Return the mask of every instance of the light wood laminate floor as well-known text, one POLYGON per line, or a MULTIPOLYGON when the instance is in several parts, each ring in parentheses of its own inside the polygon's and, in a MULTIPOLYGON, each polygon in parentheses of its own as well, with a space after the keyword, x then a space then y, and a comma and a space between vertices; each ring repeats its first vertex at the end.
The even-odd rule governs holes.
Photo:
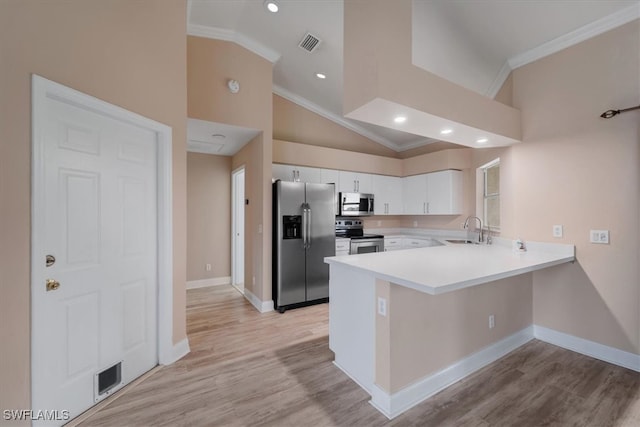
POLYGON ((219 286, 188 291, 187 323, 191 353, 171 366, 162 367, 143 381, 130 387, 79 425, 86 426, 438 426, 640 426, 640 374, 535 340, 443 391, 391 421, 387 419, 368 403, 369 395, 332 364, 333 355, 328 346, 328 305, 324 304, 278 313, 259 314, 232 286, 219 286))

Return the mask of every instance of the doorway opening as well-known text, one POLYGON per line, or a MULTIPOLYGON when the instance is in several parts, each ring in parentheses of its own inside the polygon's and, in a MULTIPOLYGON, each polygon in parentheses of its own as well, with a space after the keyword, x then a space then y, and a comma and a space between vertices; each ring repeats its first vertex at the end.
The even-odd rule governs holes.
POLYGON ((240 293, 244 294, 244 248, 245 226, 245 168, 242 166, 232 172, 232 258, 232 284, 240 293))

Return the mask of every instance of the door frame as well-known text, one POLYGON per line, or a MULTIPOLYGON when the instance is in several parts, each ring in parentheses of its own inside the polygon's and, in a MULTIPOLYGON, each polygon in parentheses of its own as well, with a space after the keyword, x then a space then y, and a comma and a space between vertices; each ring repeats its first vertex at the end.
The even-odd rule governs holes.
MULTIPOLYGON (((43 211, 45 204, 45 195, 41 192, 45 187, 44 165, 46 161, 44 157, 44 139, 38 126, 46 112, 46 103, 47 97, 70 105, 153 131, 157 137, 157 264, 158 287, 157 292, 157 352, 159 364, 171 364, 188 352, 188 344, 181 343, 174 350, 173 339, 173 234, 172 177, 172 128, 168 126, 107 102, 39 76, 32 73, 32 170, 31 201, 31 295, 37 287, 45 285, 38 280, 40 265, 36 269, 36 260, 42 262, 44 256, 35 250, 42 245, 39 239, 45 228, 41 215, 35 214, 43 211)), ((31 349, 37 337, 33 333, 33 326, 39 314, 33 308, 33 298, 31 298, 31 349)), ((31 386, 33 387, 35 358, 31 357, 31 386)))
MULTIPOLYGON (((244 294, 244 285, 241 291, 236 285, 236 272, 237 268, 236 264, 238 260, 236 256, 237 251, 236 244, 236 230, 239 226, 238 221, 238 214, 237 210, 238 206, 236 182, 236 178, 237 174, 242 173, 244 174, 244 182, 246 183, 245 165, 243 165, 232 171, 232 216, 231 239, 232 243, 231 266, 231 282, 232 286, 242 293, 244 294)), ((246 185, 243 191, 243 199, 242 204, 244 207, 244 202, 246 185)), ((243 216, 244 221, 242 225, 243 229, 247 219, 243 216)), ((243 253, 243 267, 245 261, 243 253)))

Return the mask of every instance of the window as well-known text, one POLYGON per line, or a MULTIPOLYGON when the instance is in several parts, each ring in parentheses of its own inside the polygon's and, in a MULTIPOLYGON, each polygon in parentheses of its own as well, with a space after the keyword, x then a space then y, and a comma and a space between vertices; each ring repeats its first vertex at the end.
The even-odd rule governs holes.
POLYGON ((486 226, 496 230, 500 229, 500 163, 499 159, 497 159, 488 163, 480 168, 482 172, 483 182, 483 221, 486 226))

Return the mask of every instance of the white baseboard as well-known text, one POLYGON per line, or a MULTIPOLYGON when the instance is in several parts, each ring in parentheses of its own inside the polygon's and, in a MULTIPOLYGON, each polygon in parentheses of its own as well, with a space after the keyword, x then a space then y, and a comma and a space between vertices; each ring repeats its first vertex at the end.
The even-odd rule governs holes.
POLYGON ((162 360, 161 359, 160 364, 165 365, 169 365, 179 360, 190 352, 190 348, 188 338, 184 338, 184 339, 177 343, 173 345, 172 352, 168 359, 162 360))
POLYGON ((225 277, 220 277, 205 279, 191 281, 187 281, 186 286, 186 290, 200 288, 212 286, 226 285, 231 284, 231 279, 230 275, 225 277))
POLYGON ((269 312, 274 310, 274 305, 273 300, 267 301, 263 301, 261 300, 246 288, 244 290, 244 296, 259 312, 264 313, 269 312))
POLYGON ((534 338, 533 327, 530 326, 489 346, 455 363, 434 374, 428 376, 417 382, 391 395, 374 384, 370 403, 391 420, 395 417, 456 382, 504 356, 534 338))
POLYGON ((628 352, 564 333, 540 326, 534 325, 533 328, 534 337, 539 340, 585 355, 610 363, 636 371, 640 372, 640 355, 628 352))

